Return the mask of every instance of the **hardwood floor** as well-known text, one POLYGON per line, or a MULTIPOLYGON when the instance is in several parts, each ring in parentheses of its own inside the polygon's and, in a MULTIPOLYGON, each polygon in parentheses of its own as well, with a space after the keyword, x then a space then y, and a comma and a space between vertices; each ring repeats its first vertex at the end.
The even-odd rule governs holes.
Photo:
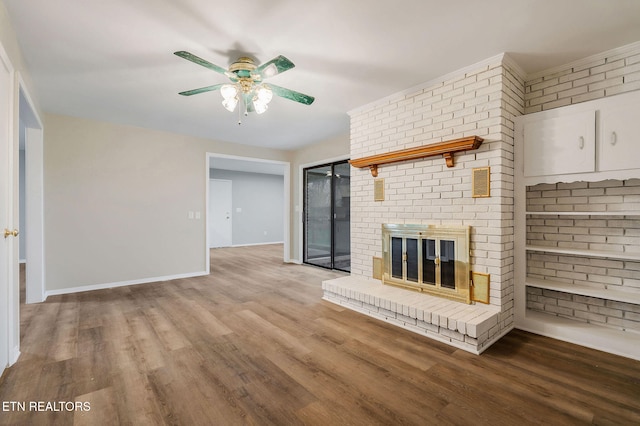
POLYGON ((282 264, 280 245, 212 249, 212 272, 209 276, 51 297, 44 303, 21 307, 22 357, 0 378, 0 403, 25 402, 25 410, 0 411, 0 424, 113 425, 119 424, 224 425, 344 425, 449 424, 453 425, 600 424, 640 424, 640 362, 619 357, 515 330, 478 357, 321 300, 321 281, 344 274, 312 267, 282 264), (29 411, 33 401, 90 403, 90 411, 29 411))

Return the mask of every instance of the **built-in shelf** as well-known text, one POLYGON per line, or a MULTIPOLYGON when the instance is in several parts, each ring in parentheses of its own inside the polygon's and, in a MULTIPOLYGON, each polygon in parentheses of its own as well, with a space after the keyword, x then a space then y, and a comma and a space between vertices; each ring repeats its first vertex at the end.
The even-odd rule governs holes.
POLYGON ((616 290, 597 288, 576 284, 559 282, 551 280, 533 278, 531 277, 526 277, 525 285, 533 287, 557 291, 609 300, 635 304, 640 304, 640 294, 616 290))
POLYGON ((618 216, 640 216, 640 211, 609 211, 605 212, 601 211, 593 212, 595 211, 526 211, 525 213, 528 215, 540 215, 563 216, 618 216))
POLYGON ((623 260, 629 260, 640 261, 640 252, 620 252, 600 250, 578 249, 564 248, 532 245, 528 245, 525 247, 527 251, 533 251, 580 256, 603 258, 609 258, 623 260))
POLYGON ((373 177, 378 177, 378 165, 388 164, 402 161, 413 160, 439 155, 442 155, 445 159, 447 167, 454 167, 453 154, 457 152, 472 150, 479 148, 484 139, 475 135, 470 137, 462 138, 443 142, 426 145, 420 147, 401 150, 350 160, 349 163, 353 166, 359 168, 369 168, 373 177))
POLYGON ((615 329, 561 317, 527 309, 522 320, 517 324, 517 328, 538 334, 596 349, 638 360, 640 360, 640 334, 615 329))

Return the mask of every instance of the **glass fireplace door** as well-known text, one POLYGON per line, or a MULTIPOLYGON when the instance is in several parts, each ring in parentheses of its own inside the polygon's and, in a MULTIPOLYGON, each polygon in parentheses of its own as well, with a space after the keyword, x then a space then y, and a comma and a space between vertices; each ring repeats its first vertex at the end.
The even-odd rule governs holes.
POLYGON ((303 256, 303 262, 322 267, 350 272, 350 166, 347 161, 304 169, 304 191, 303 230, 304 239, 303 256))

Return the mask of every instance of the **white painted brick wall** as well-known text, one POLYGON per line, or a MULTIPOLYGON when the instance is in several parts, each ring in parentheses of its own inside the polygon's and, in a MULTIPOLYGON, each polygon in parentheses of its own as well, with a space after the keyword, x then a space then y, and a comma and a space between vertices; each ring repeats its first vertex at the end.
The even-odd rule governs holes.
POLYGON ((631 332, 640 333, 640 305, 622 302, 612 301, 594 297, 572 294, 551 290, 532 287, 527 287, 527 308, 533 310, 592 324, 631 332))
MULTIPOLYGON (((639 216, 531 215, 527 221, 527 244, 544 246, 598 250, 606 250, 616 252, 640 252, 640 220, 639 216)), ((611 259, 596 259, 581 257, 530 252, 527 256, 528 263, 527 274, 534 278, 547 279, 603 289, 607 288, 627 291, 631 293, 640 293, 640 262, 611 259)), ((527 188, 527 211, 593 211, 602 212, 627 210, 640 195, 640 179, 631 179, 626 181, 612 180, 590 183, 584 182, 549 184, 541 184, 527 188)))
POLYGON ((525 82, 525 114, 556 108, 631 91, 640 90, 640 42, 635 44, 612 50, 596 56, 546 72, 533 76, 525 82))
POLYGON ((380 166, 378 178, 385 179, 385 201, 373 202, 373 179, 368 169, 353 169, 351 178, 352 192, 351 220, 352 232, 352 276, 372 277, 372 257, 381 257, 381 224, 388 223, 471 225, 471 264, 473 270, 491 274, 490 301, 503 310, 501 319, 480 341, 488 341, 513 323, 513 140, 514 118, 524 113, 524 81, 506 62, 497 62, 450 78, 446 81, 383 100, 351 114, 351 159, 474 135, 482 136, 486 140, 478 150, 455 155, 455 167, 447 168, 441 156, 414 161, 380 166), (491 198, 471 198, 471 168, 491 166, 491 198))

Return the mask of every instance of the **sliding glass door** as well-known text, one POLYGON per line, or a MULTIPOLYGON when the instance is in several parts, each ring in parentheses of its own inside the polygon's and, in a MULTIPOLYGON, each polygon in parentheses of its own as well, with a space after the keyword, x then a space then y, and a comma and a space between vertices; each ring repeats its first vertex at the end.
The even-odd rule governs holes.
POLYGON ((332 227, 333 233, 333 268, 345 271, 350 272, 350 171, 350 165, 348 162, 334 163, 333 170, 333 223, 332 227))
POLYGON ((327 268, 350 272, 350 166, 347 161, 343 161, 304 169, 304 212, 303 217, 304 239, 304 262, 310 264, 327 268))

